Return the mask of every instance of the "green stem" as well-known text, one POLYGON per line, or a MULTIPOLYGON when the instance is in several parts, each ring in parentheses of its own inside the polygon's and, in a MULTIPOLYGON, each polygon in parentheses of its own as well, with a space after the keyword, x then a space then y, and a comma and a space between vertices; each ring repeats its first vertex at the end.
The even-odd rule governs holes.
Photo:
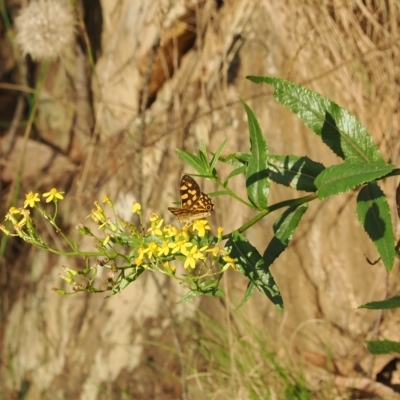
POLYGON ((78 252, 80 251, 72 252, 65 252, 56 250, 51 248, 38 246, 54 254, 68 256, 73 256, 92 257, 100 257, 104 255, 104 254, 97 252, 78 252))
MULTIPOLYGON (((274 211, 284 207, 288 207, 299 206, 305 203, 309 202, 313 200, 317 197, 315 193, 297 199, 287 200, 283 201, 270 206, 265 210, 261 212, 254 217, 243 225, 236 231, 242 233, 248 229, 270 213, 274 211)), ((223 240, 230 238, 233 232, 227 234, 222 237, 223 240)))
POLYGON ((67 243, 70 248, 75 251, 77 251, 76 246, 73 245, 73 244, 57 225, 56 220, 55 221, 58 211, 58 203, 56 202, 54 203, 55 207, 55 211, 53 216, 48 215, 43 208, 38 205, 35 207, 40 211, 41 215, 45 218, 45 220, 49 221, 51 225, 55 228, 56 232, 60 234, 67 243))
POLYGON ((223 185, 221 181, 216 180, 215 182, 220 186, 232 197, 241 203, 254 210, 257 210, 257 208, 252 204, 244 200, 238 196, 231 190, 226 186, 223 185))

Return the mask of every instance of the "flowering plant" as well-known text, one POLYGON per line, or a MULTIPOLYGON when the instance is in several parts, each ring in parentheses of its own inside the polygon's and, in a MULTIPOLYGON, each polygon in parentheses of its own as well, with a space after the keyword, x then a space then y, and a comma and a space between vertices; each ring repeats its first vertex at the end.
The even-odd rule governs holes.
MULTIPOLYGON (((65 268, 62 278, 73 287, 71 292, 56 288, 57 293, 64 294, 85 291, 119 293, 146 271, 159 272, 179 281, 190 289, 181 301, 200 295, 224 295, 219 285, 222 276, 229 267, 245 276, 249 281, 242 304, 257 289, 267 296, 279 310, 283 308, 282 297, 270 271, 270 266, 288 246, 310 201, 336 195, 363 185, 357 198, 357 216, 376 247, 386 269, 390 271, 400 246, 395 246, 390 211, 386 198, 376 182, 380 179, 400 174, 400 170, 385 161, 363 126, 345 110, 322 96, 290 82, 275 78, 261 77, 249 77, 254 83, 267 83, 274 87, 277 100, 294 112, 333 152, 344 159, 344 163, 327 167, 304 156, 286 155, 271 155, 257 119, 248 105, 243 103, 247 115, 251 150, 222 156, 226 141, 222 143, 211 157, 203 144, 196 155, 178 149, 179 154, 200 176, 210 179, 222 189, 207 196, 198 189, 189 176, 181 187, 182 200, 194 206, 201 201, 197 208, 169 208, 181 220, 190 222, 183 226, 165 225, 162 217, 153 213, 147 222, 143 217, 140 204, 134 203, 132 209, 138 223, 125 221, 115 214, 112 201, 106 196, 103 201, 107 210, 97 202, 89 217, 98 225, 99 235, 84 225, 79 226, 79 233, 94 238, 96 252, 83 252, 65 236, 56 221, 59 201, 63 199, 63 193, 55 189, 43 194, 47 203, 53 203, 55 208, 52 214, 41 207, 39 193, 27 193, 23 208, 10 207, 5 221, 12 224, 14 232, 7 226, 0 226, 4 234, 18 236, 30 243, 56 254, 86 257, 86 268, 79 270, 65 268), (206 219, 196 219, 193 215, 207 216, 214 210, 210 197, 228 195, 254 211, 255 216, 232 232, 223 235, 223 229, 219 228, 215 236, 206 219), (242 233, 269 214, 283 208, 284 212, 278 217, 273 226, 273 237, 261 255, 242 233), (62 252, 49 246, 37 231, 30 209, 36 209, 66 241, 72 251, 62 252), (268 201, 271 181, 310 194, 270 205, 268 201), (230 180, 237 175, 245 175, 247 199, 243 199, 229 187, 230 180), (218 161, 233 167, 228 176, 222 182, 215 167, 218 161), (110 269, 105 283, 99 288, 94 281, 99 267, 110 269), (176 261, 182 263, 184 274, 178 271, 176 261), (97 260, 90 264, 93 257, 97 260)), ((400 190, 397 199, 400 205, 400 190)))
POLYGON ((50 213, 40 206, 40 193, 27 193, 23 208, 11 207, 4 220, 13 225, 14 233, 4 225, 0 225, 0 229, 7 235, 18 236, 27 242, 53 253, 74 256, 86 256, 86 268, 80 271, 65 267, 61 278, 73 287, 71 291, 59 288, 53 289, 60 294, 70 294, 82 291, 93 293, 111 291, 115 295, 136 279, 145 271, 157 271, 178 280, 190 287, 191 291, 182 301, 199 294, 222 294, 217 284, 223 272, 230 267, 235 268, 234 260, 229 255, 228 251, 220 247, 222 236, 222 228, 219 228, 217 238, 209 234, 210 227, 207 220, 195 220, 192 226, 185 225, 179 228, 173 225, 166 225, 161 217, 152 212, 147 227, 144 223, 140 203, 133 203, 132 212, 137 215, 138 221, 136 225, 122 219, 114 213, 114 204, 106 195, 103 200, 104 207, 95 201, 95 207, 89 216, 98 226, 99 233, 95 233, 85 225, 78 226, 79 233, 93 238, 97 252, 81 252, 75 243, 70 241, 57 224, 58 202, 63 199, 64 193, 54 188, 43 195, 48 203, 54 203, 54 213, 50 213), (64 239, 70 248, 71 252, 62 252, 50 246, 36 230, 36 226, 30 212, 31 208, 38 210, 42 217, 47 220, 64 239), (95 278, 99 267, 109 269, 105 283, 100 287, 96 287, 95 278), (176 266, 171 264, 175 260, 182 261, 186 272, 184 276, 177 275, 176 266), (208 266, 207 261, 212 265, 217 264, 220 271, 214 271, 208 266), (111 211, 113 218, 107 217, 105 207, 111 211), (123 247, 131 249, 126 255, 122 250, 123 247), (92 257, 96 258, 95 264, 89 264, 92 257))

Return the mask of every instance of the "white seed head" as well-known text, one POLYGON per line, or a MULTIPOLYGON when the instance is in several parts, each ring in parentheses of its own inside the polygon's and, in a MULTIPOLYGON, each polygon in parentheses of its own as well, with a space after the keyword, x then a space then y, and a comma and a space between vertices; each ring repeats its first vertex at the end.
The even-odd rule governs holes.
POLYGON ((63 49, 70 45, 74 41, 75 27, 75 21, 73 11, 70 3, 64 0, 32 0, 28 6, 22 9, 19 15, 15 20, 15 24, 17 32, 16 39, 24 55, 30 54, 33 60, 51 60, 56 58, 61 54, 63 49))

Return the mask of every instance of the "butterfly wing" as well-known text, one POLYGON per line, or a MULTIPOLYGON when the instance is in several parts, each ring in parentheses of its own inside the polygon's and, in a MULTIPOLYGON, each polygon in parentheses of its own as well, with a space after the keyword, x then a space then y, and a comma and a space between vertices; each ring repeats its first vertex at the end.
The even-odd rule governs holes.
POLYGON ((202 193, 198 184, 193 178, 188 175, 184 175, 181 180, 180 192, 182 208, 185 209, 193 209, 193 207, 198 201, 202 193))
POLYGON ((181 208, 172 207, 168 207, 168 210, 174 214, 178 218, 181 223, 190 223, 195 220, 209 217, 213 211, 214 205, 209 196, 201 191, 200 187, 194 179, 188 175, 184 175, 181 180, 180 190, 181 200, 181 208))

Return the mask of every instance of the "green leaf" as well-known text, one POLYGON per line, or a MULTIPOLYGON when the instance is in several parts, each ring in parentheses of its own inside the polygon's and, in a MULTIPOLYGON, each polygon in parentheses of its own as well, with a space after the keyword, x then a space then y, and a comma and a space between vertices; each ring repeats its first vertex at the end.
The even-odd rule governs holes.
POLYGON ((232 153, 225 156, 221 156, 219 157, 219 161, 223 162, 236 168, 244 166, 247 166, 251 158, 251 154, 250 153, 242 152, 238 152, 236 153, 232 153))
POLYGON ((369 351, 373 354, 383 354, 396 353, 400 353, 400 342, 396 342, 384 339, 383 340, 373 341, 366 341, 367 346, 369 351))
POLYGON ((208 196, 212 198, 225 195, 229 195, 229 192, 228 192, 224 190, 220 190, 222 191, 217 191, 210 193, 208 193, 208 196))
POLYGON ((384 176, 393 170, 395 166, 381 162, 372 162, 370 163, 344 163, 339 165, 335 165, 327 168, 315 179, 315 184, 318 189, 317 194, 319 199, 323 199, 333 195, 343 193, 367 182, 369 182, 384 176))
POLYGON ((209 176, 208 170, 204 168, 202 160, 192 154, 180 149, 176 149, 181 158, 189 165, 193 167, 198 173, 205 176, 209 176))
POLYGON ((237 306, 236 310, 240 309, 250 298, 252 295, 256 287, 254 283, 251 281, 249 281, 247 286, 246 291, 242 300, 238 306, 237 306))
MULTIPOLYGON (((217 241, 218 243, 218 238, 214 236, 210 235, 206 235, 201 237, 196 235, 194 235, 191 239, 191 243, 195 244, 199 248, 201 248, 205 246, 216 245, 217 241)), ((206 282, 213 282, 210 280, 206 282)))
POLYGON ((219 159, 221 153, 225 146, 227 142, 227 139, 225 139, 218 148, 214 155, 213 156, 210 165, 211 170, 213 170, 216 164, 216 163, 219 159))
POLYGON ((207 150, 206 150, 204 142, 203 143, 202 141, 201 146, 198 152, 198 159, 201 165, 203 170, 207 171, 207 175, 212 175, 207 155, 207 150))
POLYGON ((275 155, 270 155, 269 162, 270 177, 272 181, 292 188, 297 190, 301 190, 309 192, 315 192, 317 189, 314 183, 315 178, 326 168, 322 164, 313 161, 304 155, 300 157, 292 155, 281 156, 275 155))
POLYGON ((135 266, 137 267, 133 267, 133 271, 131 272, 126 276, 125 275, 125 271, 123 270, 121 274, 122 276, 121 278, 113 289, 111 294, 106 297, 111 297, 125 289, 126 287, 134 281, 138 279, 138 278, 145 270, 146 269, 140 266, 135 266))
POLYGON ((390 209, 385 195, 376 182, 371 182, 360 190, 357 199, 357 215, 360 222, 373 242, 384 264, 387 271, 391 270, 393 266, 395 257, 395 238, 393 232, 390 209))
MULTIPOLYGON (((326 168, 322 164, 314 161, 305 156, 287 155, 269 155, 268 167, 270 179, 275 182, 294 189, 310 192, 316 192, 316 187, 313 180, 326 168)), ((232 177, 238 175, 246 170, 251 157, 251 153, 234 153, 220 158, 220 160, 236 168, 226 179, 225 183, 232 177)))
POLYGON ((244 166, 241 166, 232 171, 225 180, 224 179, 223 185, 226 186, 229 180, 235 176, 239 175, 247 171, 247 165, 242 165, 244 166))
POLYGON ((353 115, 333 102, 319 94, 291 82, 281 79, 269 77, 263 77, 249 76, 246 78, 255 83, 267 83, 275 88, 274 96, 282 105, 286 107, 298 116, 303 122, 307 126, 322 139, 323 142, 336 154, 340 157, 349 162, 362 162, 383 161, 383 158, 373 140, 364 127, 353 115))
POLYGON ((201 292, 197 290, 191 290, 178 301, 177 304, 182 304, 194 298, 202 295, 202 292, 201 292))
POLYGON ((252 204, 259 209, 263 210, 268 208, 268 198, 270 185, 270 181, 268 175, 268 148, 260 127, 258 122, 253 112, 247 104, 242 101, 242 103, 245 108, 247 114, 249 131, 251 146, 251 157, 249 161, 246 173, 246 184, 248 197, 252 204))
POLYGON ((273 228, 274 230, 274 236, 268 245, 263 255, 266 267, 270 267, 271 265, 287 247, 292 238, 294 232, 300 222, 300 221, 308 207, 307 203, 303 205, 289 208, 281 215, 275 223, 273 228))
POLYGON ((283 301, 279 290, 270 272, 268 267, 256 248, 251 245, 243 235, 236 231, 235 230, 225 246, 229 251, 229 256, 236 260, 235 264, 240 272, 248 278, 255 286, 259 290, 266 295, 279 310, 283 310, 283 301))
POLYGON ((400 296, 395 296, 393 297, 382 301, 370 302, 365 304, 359 307, 360 308, 364 308, 374 310, 391 309, 396 308, 400 308, 400 296))
POLYGON ((207 149, 204 141, 202 140, 201 140, 198 152, 199 154, 199 158, 202 153, 203 155, 207 160, 207 149))
POLYGON ((217 296, 224 297, 225 295, 224 291, 222 290, 218 287, 219 281, 220 280, 210 280, 200 284, 197 289, 189 291, 189 292, 180 299, 177 303, 177 304, 181 304, 190 300, 193 298, 203 295, 210 296, 217 296))

